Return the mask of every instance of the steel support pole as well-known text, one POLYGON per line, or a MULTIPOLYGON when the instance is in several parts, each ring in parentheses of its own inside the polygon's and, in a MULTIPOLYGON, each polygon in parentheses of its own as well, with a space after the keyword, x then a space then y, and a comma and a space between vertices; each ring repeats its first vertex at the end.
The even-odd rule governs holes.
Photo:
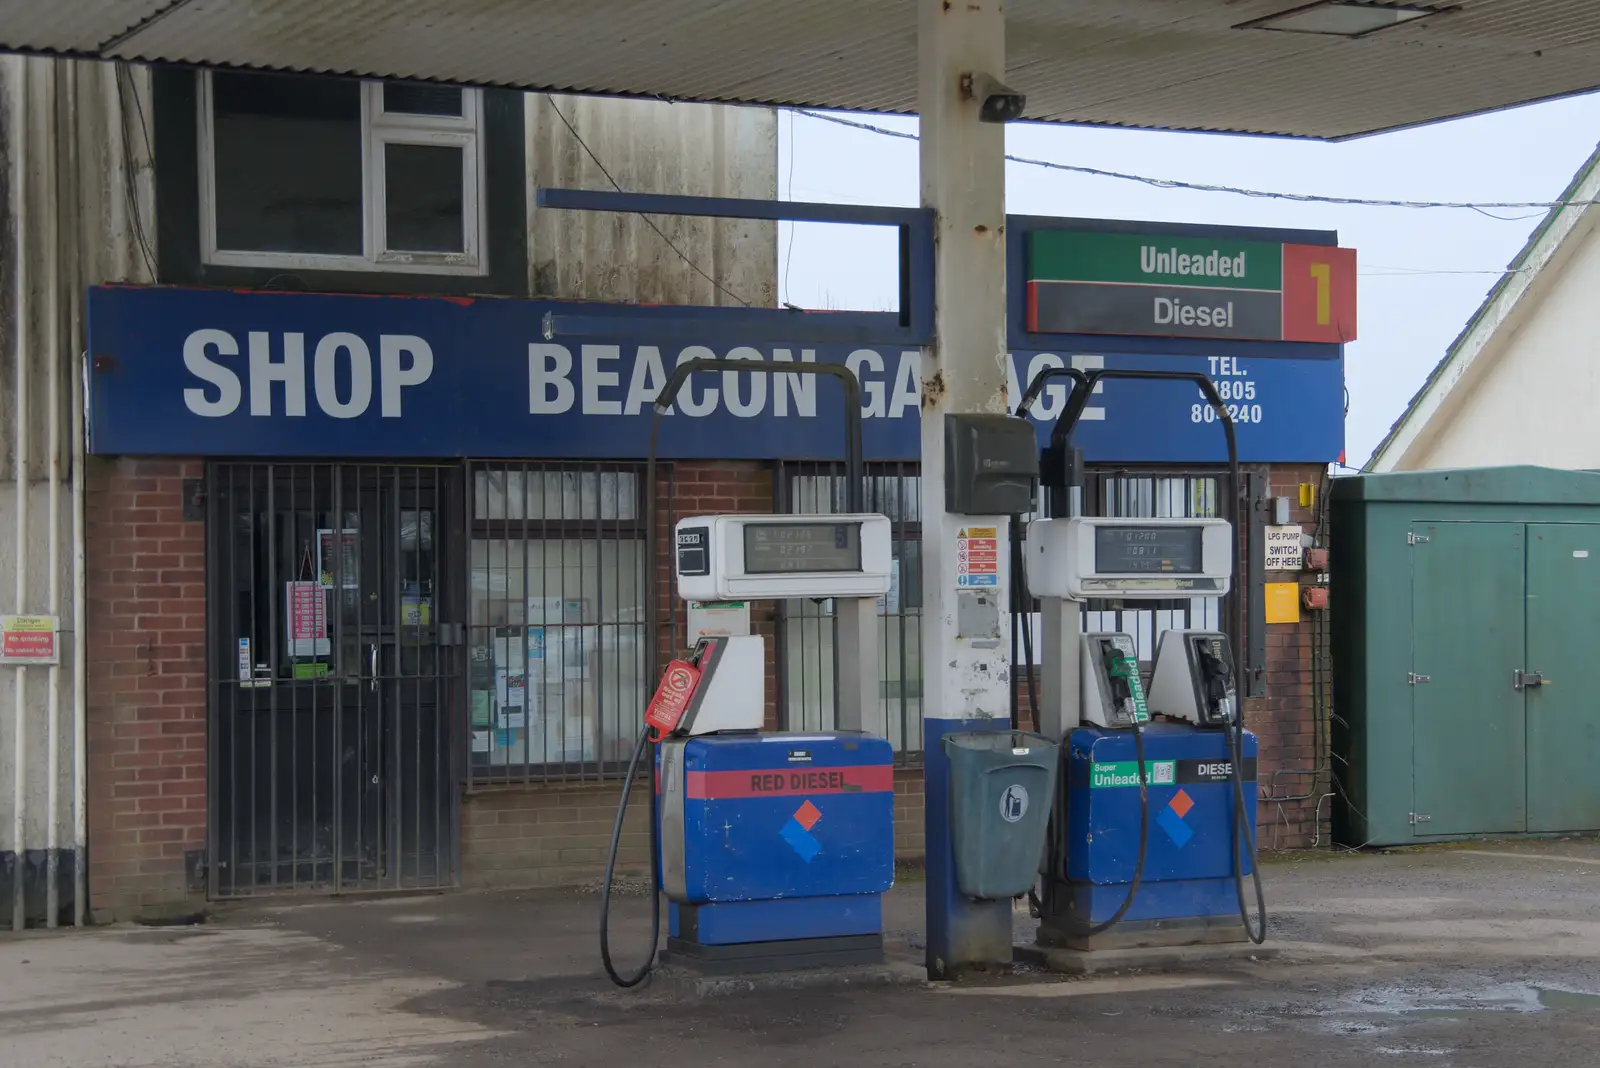
POLYGON ((1009 729, 1009 579, 1002 567, 995 586, 974 586, 958 565, 957 540, 961 530, 993 531, 996 548, 1009 544, 1006 516, 954 516, 945 512, 944 417, 951 413, 1007 412, 1007 387, 1004 126, 980 122, 978 103, 962 88, 965 73, 1005 78, 1004 11, 999 0, 918 0, 921 203, 935 211, 935 340, 922 357, 923 689, 927 879, 927 969, 938 980, 967 969, 1009 964, 1012 957, 1012 901, 973 901, 958 891, 951 847, 949 765, 942 740, 957 731, 1009 729))

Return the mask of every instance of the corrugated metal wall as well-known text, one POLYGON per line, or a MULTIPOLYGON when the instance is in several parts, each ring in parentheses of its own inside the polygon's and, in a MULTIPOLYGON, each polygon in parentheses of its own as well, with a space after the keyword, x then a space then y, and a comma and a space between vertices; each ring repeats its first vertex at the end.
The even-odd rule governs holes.
POLYGON ((776 225, 757 221, 664 217, 536 209, 531 193, 539 186, 768 199, 777 197, 777 120, 770 109, 595 98, 530 95, 526 107, 530 177, 530 288, 535 295, 597 300, 769 307, 776 305, 776 225))
POLYGON ((0 341, 0 613, 54 614, 61 618, 60 663, 54 668, 0 668, 0 926, 81 919, 82 791, 86 776, 75 682, 74 490, 73 433, 83 336, 83 293, 92 281, 149 281, 154 257, 149 135, 141 117, 148 114, 148 78, 140 71, 100 63, 0 57, 0 341))
MULTIPOLYGON (((18 714, 16 668, 0 666, 0 931, 15 922, 14 888, 23 886, 28 923, 75 921, 84 902, 77 861, 82 854, 86 755, 78 741, 83 722, 74 690, 74 494, 73 431, 84 339, 84 292, 93 283, 155 281, 156 232, 149 70, 103 63, 0 56, 0 614, 50 612, 50 562, 55 561, 62 637, 59 669, 28 668, 18 714), (16 492, 19 445, 18 360, 24 361, 23 439, 27 473, 26 505, 16 492), (53 465, 49 413, 54 377, 59 448, 53 465), (56 479, 55 552, 50 537, 51 479, 56 479), (26 531, 16 522, 25 508, 26 531)), ((527 98, 530 294, 617 301, 773 306, 776 293, 776 227, 769 223, 547 211, 532 208, 533 193, 540 185, 771 199, 777 192, 776 115, 764 109, 532 95, 527 98)))

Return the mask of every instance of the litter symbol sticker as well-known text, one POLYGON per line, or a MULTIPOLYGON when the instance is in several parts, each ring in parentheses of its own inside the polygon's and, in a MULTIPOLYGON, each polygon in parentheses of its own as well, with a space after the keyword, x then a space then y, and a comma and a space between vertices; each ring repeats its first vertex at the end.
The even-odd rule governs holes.
POLYGON ((1025 816, 1029 805, 1029 796, 1026 788, 1019 784, 1013 783, 1002 794, 1000 800, 1000 814, 1007 823, 1017 823, 1025 816))
POLYGON ((998 587, 998 568, 999 558, 997 528, 970 527, 959 529, 956 550, 957 584, 958 588, 998 587))

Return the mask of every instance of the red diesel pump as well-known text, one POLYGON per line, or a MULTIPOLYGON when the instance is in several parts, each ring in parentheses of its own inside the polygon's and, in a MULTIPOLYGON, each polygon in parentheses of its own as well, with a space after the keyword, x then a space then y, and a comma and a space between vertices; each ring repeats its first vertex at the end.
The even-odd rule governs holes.
MULTIPOLYGON (((800 734, 765 732, 765 646, 761 636, 700 637, 690 655, 669 661, 651 700, 623 784, 606 864, 600 916, 600 955, 607 974, 620 987, 636 986, 656 967, 663 894, 668 899, 668 947, 662 957, 704 974, 878 963, 882 958, 882 895, 893 882, 893 753, 888 741, 863 731, 863 695, 840 692, 837 708, 841 729, 800 734), (612 961, 609 928, 610 903, 621 832, 641 759, 646 761, 651 810, 652 924, 648 956, 638 968, 623 974, 612 961)), ((854 375, 840 364, 795 364, 780 373, 833 376, 841 381, 845 410, 847 514, 699 516, 677 520, 671 546, 677 595, 692 602, 806 597, 832 599, 841 633, 840 663, 861 677, 878 662, 876 600, 889 591, 892 562, 889 518, 864 512, 860 396, 854 375)), ((691 375, 699 371, 774 373, 749 362, 706 359, 679 365, 655 400, 645 482, 653 488, 661 418, 691 375)), ((647 509, 645 559, 656 559, 659 542, 654 509, 647 509)), ((654 586, 646 590, 646 634, 657 635, 654 586)))

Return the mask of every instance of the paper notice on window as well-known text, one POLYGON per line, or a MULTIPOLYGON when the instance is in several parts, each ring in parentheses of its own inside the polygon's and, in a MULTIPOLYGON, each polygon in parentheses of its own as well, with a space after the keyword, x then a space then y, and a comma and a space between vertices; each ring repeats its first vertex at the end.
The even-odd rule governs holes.
POLYGON ((357 553, 358 543, 358 529, 335 530, 327 528, 317 530, 317 566, 320 584, 325 588, 333 588, 337 579, 341 588, 351 590, 358 589, 360 578, 357 553))
POLYGON ((286 582, 286 623, 288 634, 289 655, 293 658, 325 657, 331 653, 331 645, 327 637, 327 614, 324 587, 316 581, 286 582))
POLYGON ((555 625, 562 622, 562 597, 528 597, 527 604, 527 623, 534 626, 555 625))

